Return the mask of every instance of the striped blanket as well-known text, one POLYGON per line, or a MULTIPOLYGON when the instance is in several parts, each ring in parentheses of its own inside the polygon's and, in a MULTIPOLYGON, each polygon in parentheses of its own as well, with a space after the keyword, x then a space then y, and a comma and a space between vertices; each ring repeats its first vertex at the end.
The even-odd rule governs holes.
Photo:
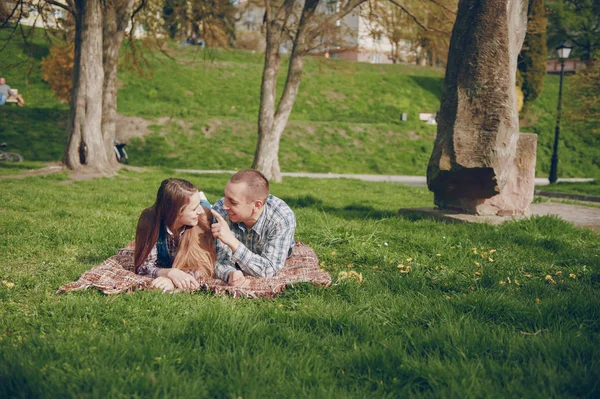
MULTIPOLYGON (((276 277, 267 278, 246 277, 249 282, 245 287, 233 287, 218 279, 199 279, 200 286, 199 290, 207 290, 219 295, 228 294, 234 297, 258 298, 263 297, 272 297, 284 291, 285 287, 295 283, 306 282, 321 286, 330 286, 332 277, 326 271, 319 269, 318 257, 312 248, 305 244, 297 242, 284 267, 276 277)), ((101 264, 83 273, 78 280, 67 284, 59 288, 58 293, 80 290, 84 290, 90 287, 96 288, 107 294, 115 294, 142 289, 151 289, 152 278, 134 274, 133 249, 133 242, 125 248, 118 250, 117 254, 107 259, 101 264)))

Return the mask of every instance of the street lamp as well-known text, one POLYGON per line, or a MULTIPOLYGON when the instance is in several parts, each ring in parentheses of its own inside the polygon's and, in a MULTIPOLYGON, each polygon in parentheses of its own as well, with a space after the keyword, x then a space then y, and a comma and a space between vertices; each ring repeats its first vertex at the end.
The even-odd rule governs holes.
POLYGON ((563 85, 564 69, 565 60, 569 57, 572 47, 569 41, 566 41, 557 47, 557 51, 561 66, 560 78, 559 93, 557 111, 557 115, 553 153, 551 160, 551 165, 549 179, 551 184, 555 183, 557 180, 558 152, 561 112, 562 90, 563 85))

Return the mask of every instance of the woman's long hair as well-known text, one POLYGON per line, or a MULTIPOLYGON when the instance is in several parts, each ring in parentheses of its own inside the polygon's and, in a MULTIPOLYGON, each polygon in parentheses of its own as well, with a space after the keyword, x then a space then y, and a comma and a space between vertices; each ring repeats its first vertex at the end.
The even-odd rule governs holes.
MULTIPOLYGON (((139 219, 136 231, 134 262, 136 272, 156 244, 161 223, 167 226, 172 226, 180 213, 188 204, 191 196, 198 191, 196 187, 188 181, 181 179, 171 178, 163 181, 158 191, 155 204, 151 207, 144 210, 139 219)), ((214 241, 212 237, 209 216, 211 211, 204 208, 205 214, 199 216, 198 225, 193 228, 188 228, 184 233, 179 244, 177 253, 174 260, 173 267, 188 270, 196 271, 202 276, 212 277, 214 268, 215 250, 214 241)), ((179 238, 179 232, 173 232, 176 238, 179 238)))

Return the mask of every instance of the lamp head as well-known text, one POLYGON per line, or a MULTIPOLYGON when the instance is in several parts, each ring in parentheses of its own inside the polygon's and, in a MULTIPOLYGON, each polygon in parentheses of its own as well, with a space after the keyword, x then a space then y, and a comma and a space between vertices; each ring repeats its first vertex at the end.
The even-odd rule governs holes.
POLYGON ((568 59, 570 54, 573 47, 570 41, 567 40, 559 45, 556 49, 557 50, 558 56, 561 60, 565 60, 568 59))

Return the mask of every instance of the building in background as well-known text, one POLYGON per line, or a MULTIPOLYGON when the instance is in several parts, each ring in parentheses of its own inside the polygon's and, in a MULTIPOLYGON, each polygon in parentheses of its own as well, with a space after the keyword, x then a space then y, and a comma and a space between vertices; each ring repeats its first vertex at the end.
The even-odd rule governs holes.
MULTIPOLYGON (((322 39, 327 44, 316 49, 313 53, 328 57, 375 64, 392 63, 394 58, 394 47, 386 35, 380 32, 384 29, 377 26, 377 21, 368 20, 365 3, 348 14, 342 19, 336 22, 337 34, 331 34, 335 37, 335 41, 322 39)), ((264 8, 247 0, 241 0, 239 4, 240 12, 236 27, 237 47, 260 51, 264 50, 264 35, 263 30, 264 8)), ((411 42, 407 40, 400 40, 398 47, 396 57, 401 62, 415 63, 418 58, 418 49, 414 50, 411 42)), ((319 5, 319 11, 326 16, 339 11, 339 0, 328 0, 319 5)), ((284 54, 289 51, 289 46, 284 45, 281 50, 284 54)))

